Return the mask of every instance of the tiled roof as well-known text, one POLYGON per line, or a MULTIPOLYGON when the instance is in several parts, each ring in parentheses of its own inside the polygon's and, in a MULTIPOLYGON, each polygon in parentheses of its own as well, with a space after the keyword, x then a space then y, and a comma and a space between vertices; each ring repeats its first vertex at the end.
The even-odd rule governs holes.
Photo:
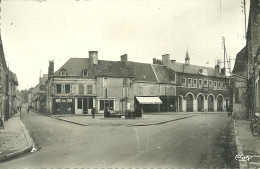
MULTIPOLYGON (((187 64, 183 63, 179 63, 174 61, 170 61, 169 66, 169 68, 178 73, 179 73, 196 74, 201 75, 201 73, 203 69, 207 70, 208 76, 216 76, 215 70, 214 68, 203 66, 187 64)), ((161 60, 156 59, 155 63, 160 65, 162 64, 161 60)), ((224 76, 220 74, 216 75, 219 77, 219 76, 223 76, 224 78, 224 76)))
POLYGON ((98 65, 94 65, 93 69, 94 71, 95 76, 112 77, 133 77, 133 71, 129 66, 124 64, 123 62, 119 61, 109 61, 99 60, 98 63, 98 65))
POLYGON ((160 83, 167 83, 173 81, 175 77, 175 72, 170 69, 168 71, 165 65, 157 65, 156 64, 152 65, 152 66, 157 76, 160 83))
POLYGON ((158 82, 155 74, 154 73, 153 69, 151 64, 143 63, 132 62, 128 62, 128 63, 130 67, 133 71, 135 80, 137 81, 154 82, 158 82))
POLYGON ((65 69, 67 71, 67 75, 70 76, 80 76, 82 75, 82 71, 85 69, 89 70, 88 75, 89 78, 93 77, 94 78, 93 72, 91 70, 91 66, 88 58, 70 58, 66 63, 57 70, 54 74, 55 76, 59 76, 60 70, 65 69))
POLYGON ((234 67, 232 73, 239 74, 239 75, 243 75, 246 70, 247 62, 246 47, 246 46, 237 54, 234 67))
POLYGON ((98 65, 93 65, 93 71, 91 68, 90 59, 88 58, 70 58, 66 63, 55 72, 55 76, 59 76, 60 70, 61 70, 65 69, 67 72, 67 76, 82 76, 82 71, 84 70, 88 70, 88 78, 95 78, 95 76, 114 77, 133 77, 133 73, 128 66, 125 66, 123 62, 117 61, 110 61, 100 60, 98 61, 98 65))

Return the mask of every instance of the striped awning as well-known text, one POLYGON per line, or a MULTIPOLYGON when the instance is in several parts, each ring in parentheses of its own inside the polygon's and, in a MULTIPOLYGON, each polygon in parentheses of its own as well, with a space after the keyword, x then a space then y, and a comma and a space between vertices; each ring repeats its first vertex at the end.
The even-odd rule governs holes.
POLYGON ((159 97, 136 97, 137 101, 138 99, 139 104, 162 104, 162 102, 159 97))

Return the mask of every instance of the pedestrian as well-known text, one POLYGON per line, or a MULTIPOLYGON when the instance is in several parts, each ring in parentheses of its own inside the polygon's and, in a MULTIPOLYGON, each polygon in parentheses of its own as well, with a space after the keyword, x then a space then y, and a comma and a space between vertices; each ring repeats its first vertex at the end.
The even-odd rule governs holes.
POLYGON ((29 106, 27 106, 27 114, 29 114, 29 106))
POLYGON ((128 110, 126 110, 125 113, 125 118, 128 119, 128 110))
POLYGON ((93 107, 91 111, 92 115, 93 120, 95 117, 95 107, 93 107))
POLYGON ((128 118, 131 119, 132 113, 130 109, 128 111, 128 118))

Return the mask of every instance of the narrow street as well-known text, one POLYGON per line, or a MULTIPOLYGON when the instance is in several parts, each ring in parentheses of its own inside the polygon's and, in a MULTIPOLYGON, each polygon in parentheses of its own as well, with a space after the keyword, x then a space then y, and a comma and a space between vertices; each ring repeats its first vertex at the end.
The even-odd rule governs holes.
MULTIPOLYGON (((203 114, 193 117, 164 124, 151 126, 129 127, 92 127, 82 126, 61 121, 44 116, 31 112, 27 114, 24 109, 22 119, 30 131, 33 138, 37 145, 38 151, 33 153, 27 154, 19 158, 8 161, 1 164, 1 168, 20 168, 67 167, 106 167, 110 167, 114 168, 119 167, 130 167, 134 168, 155 167, 170 168, 168 167, 194 168, 201 167, 205 168, 212 167, 216 167, 220 168, 227 167, 238 167, 238 163, 234 163, 231 157, 231 161, 227 161, 226 149, 232 149, 234 145, 227 146, 226 142, 227 134, 230 134, 231 123, 231 119, 224 114, 203 114)), ((237 151, 233 150, 235 157, 237 151)))

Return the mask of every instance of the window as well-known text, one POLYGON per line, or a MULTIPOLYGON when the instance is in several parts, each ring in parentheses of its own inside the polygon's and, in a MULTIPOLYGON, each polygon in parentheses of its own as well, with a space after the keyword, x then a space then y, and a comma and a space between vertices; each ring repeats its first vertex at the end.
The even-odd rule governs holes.
POLYGON ((82 71, 82 76, 88 76, 88 70, 86 69, 82 71))
POLYGON ((104 90, 104 97, 107 98, 108 98, 108 89, 106 87, 104 90))
POLYGON ((60 94, 61 92, 61 84, 56 84, 56 93, 60 94))
POLYGON ((127 86, 127 78, 123 78, 123 86, 127 86))
POLYGON ((108 107, 110 111, 111 110, 114 110, 114 101, 112 100, 100 100, 100 108, 99 106, 100 110, 105 110, 105 107, 108 107))
POLYGON ((218 82, 218 89, 221 89, 221 82, 218 82))
POLYGON ((212 82, 213 81, 209 80, 209 88, 212 88, 212 82))
POLYGON ((78 109, 82 109, 82 98, 78 98, 77 101, 77 107, 78 109))
POLYGON ((202 81, 203 80, 199 79, 199 88, 203 87, 202 86, 202 81))
POLYGON ((70 93, 70 84, 65 84, 65 92, 66 94, 70 93))
POLYGON ((128 97, 128 89, 129 88, 125 87, 123 89, 123 97, 125 97, 123 98, 128 97))
POLYGON ((182 80, 182 86, 186 86, 186 79, 184 77, 182 80))
POLYGON ((60 71, 60 75, 63 76, 67 75, 67 71, 65 69, 61 69, 60 71))
POLYGON ((206 80, 204 80, 204 87, 208 87, 208 81, 206 80))
POLYGON ((87 94, 92 94, 92 85, 87 85, 87 94))
POLYGON ((188 87, 192 87, 192 79, 189 78, 188 81, 188 87))
POLYGON ((197 87, 197 79, 194 79, 193 82, 193 87, 197 87))
POLYGON ((218 82, 214 81, 214 89, 217 89, 217 83, 218 82))
POLYGON ((79 85, 78 88, 79 86, 78 91, 79 94, 84 94, 84 85, 79 85))

